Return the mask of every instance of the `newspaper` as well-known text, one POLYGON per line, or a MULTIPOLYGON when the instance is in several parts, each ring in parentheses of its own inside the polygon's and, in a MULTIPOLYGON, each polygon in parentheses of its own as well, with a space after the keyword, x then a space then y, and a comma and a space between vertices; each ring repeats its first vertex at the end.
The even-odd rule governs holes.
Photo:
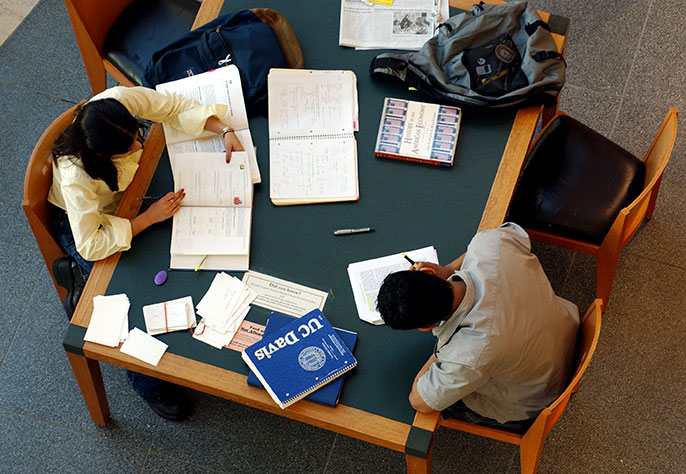
POLYGON ((394 0, 392 6, 386 6, 375 3, 368 3, 363 0, 341 0, 341 8, 339 38, 339 45, 353 47, 360 49, 388 49, 419 50, 425 42, 433 36, 438 25, 449 18, 449 0, 394 0))

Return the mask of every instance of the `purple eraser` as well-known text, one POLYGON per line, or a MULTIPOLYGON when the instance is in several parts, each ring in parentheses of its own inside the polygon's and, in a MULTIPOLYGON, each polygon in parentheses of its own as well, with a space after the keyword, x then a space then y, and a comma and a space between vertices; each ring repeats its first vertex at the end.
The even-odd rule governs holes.
POLYGON ((159 286, 165 283, 167 279, 167 271, 163 270, 157 273, 154 278, 154 283, 159 286))

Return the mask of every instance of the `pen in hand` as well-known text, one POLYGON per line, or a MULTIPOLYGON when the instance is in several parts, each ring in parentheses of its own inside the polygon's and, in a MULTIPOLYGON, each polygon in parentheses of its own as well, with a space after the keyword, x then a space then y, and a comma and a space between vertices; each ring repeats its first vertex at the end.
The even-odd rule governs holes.
POLYGON ((136 199, 141 200, 158 200, 162 198, 164 196, 143 196, 136 199))
POLYGON ((404 253, 401 252, 401 255, 415 268, 417 268, 417 263, 414 261, 404 253))

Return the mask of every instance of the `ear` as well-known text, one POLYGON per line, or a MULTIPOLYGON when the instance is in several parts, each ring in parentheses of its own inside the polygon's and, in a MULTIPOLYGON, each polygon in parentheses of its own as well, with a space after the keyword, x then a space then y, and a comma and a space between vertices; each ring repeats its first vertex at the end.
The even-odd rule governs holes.
POLYGON ((436 275, 436 274, 435 270, 431 267, 427 266, 421 266, 423 267, 419 268, 419 271, 427 273, 427 274, 436 275))

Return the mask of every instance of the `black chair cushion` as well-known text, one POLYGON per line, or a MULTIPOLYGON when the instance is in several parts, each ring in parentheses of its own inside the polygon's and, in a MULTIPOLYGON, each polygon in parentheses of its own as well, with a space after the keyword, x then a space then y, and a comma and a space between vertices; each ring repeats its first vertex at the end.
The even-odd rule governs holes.
POLYGON ((515 191, 508 219, 525 227, 599 245, 607 234, 621 209, 630 204, 643 190, 646 172, 644 163, 626 150, 569 116, 559 115, 544 129, 531 150, 515 191))
POLYGON ((144 71, 154 52, 162 48, 190 30, 200 5, 197 0, 134 0, 117 19, 108 33, 103 48, 103 56, 107 59, 128 78, 135 84, 139 85, 143 84, 144 71))

